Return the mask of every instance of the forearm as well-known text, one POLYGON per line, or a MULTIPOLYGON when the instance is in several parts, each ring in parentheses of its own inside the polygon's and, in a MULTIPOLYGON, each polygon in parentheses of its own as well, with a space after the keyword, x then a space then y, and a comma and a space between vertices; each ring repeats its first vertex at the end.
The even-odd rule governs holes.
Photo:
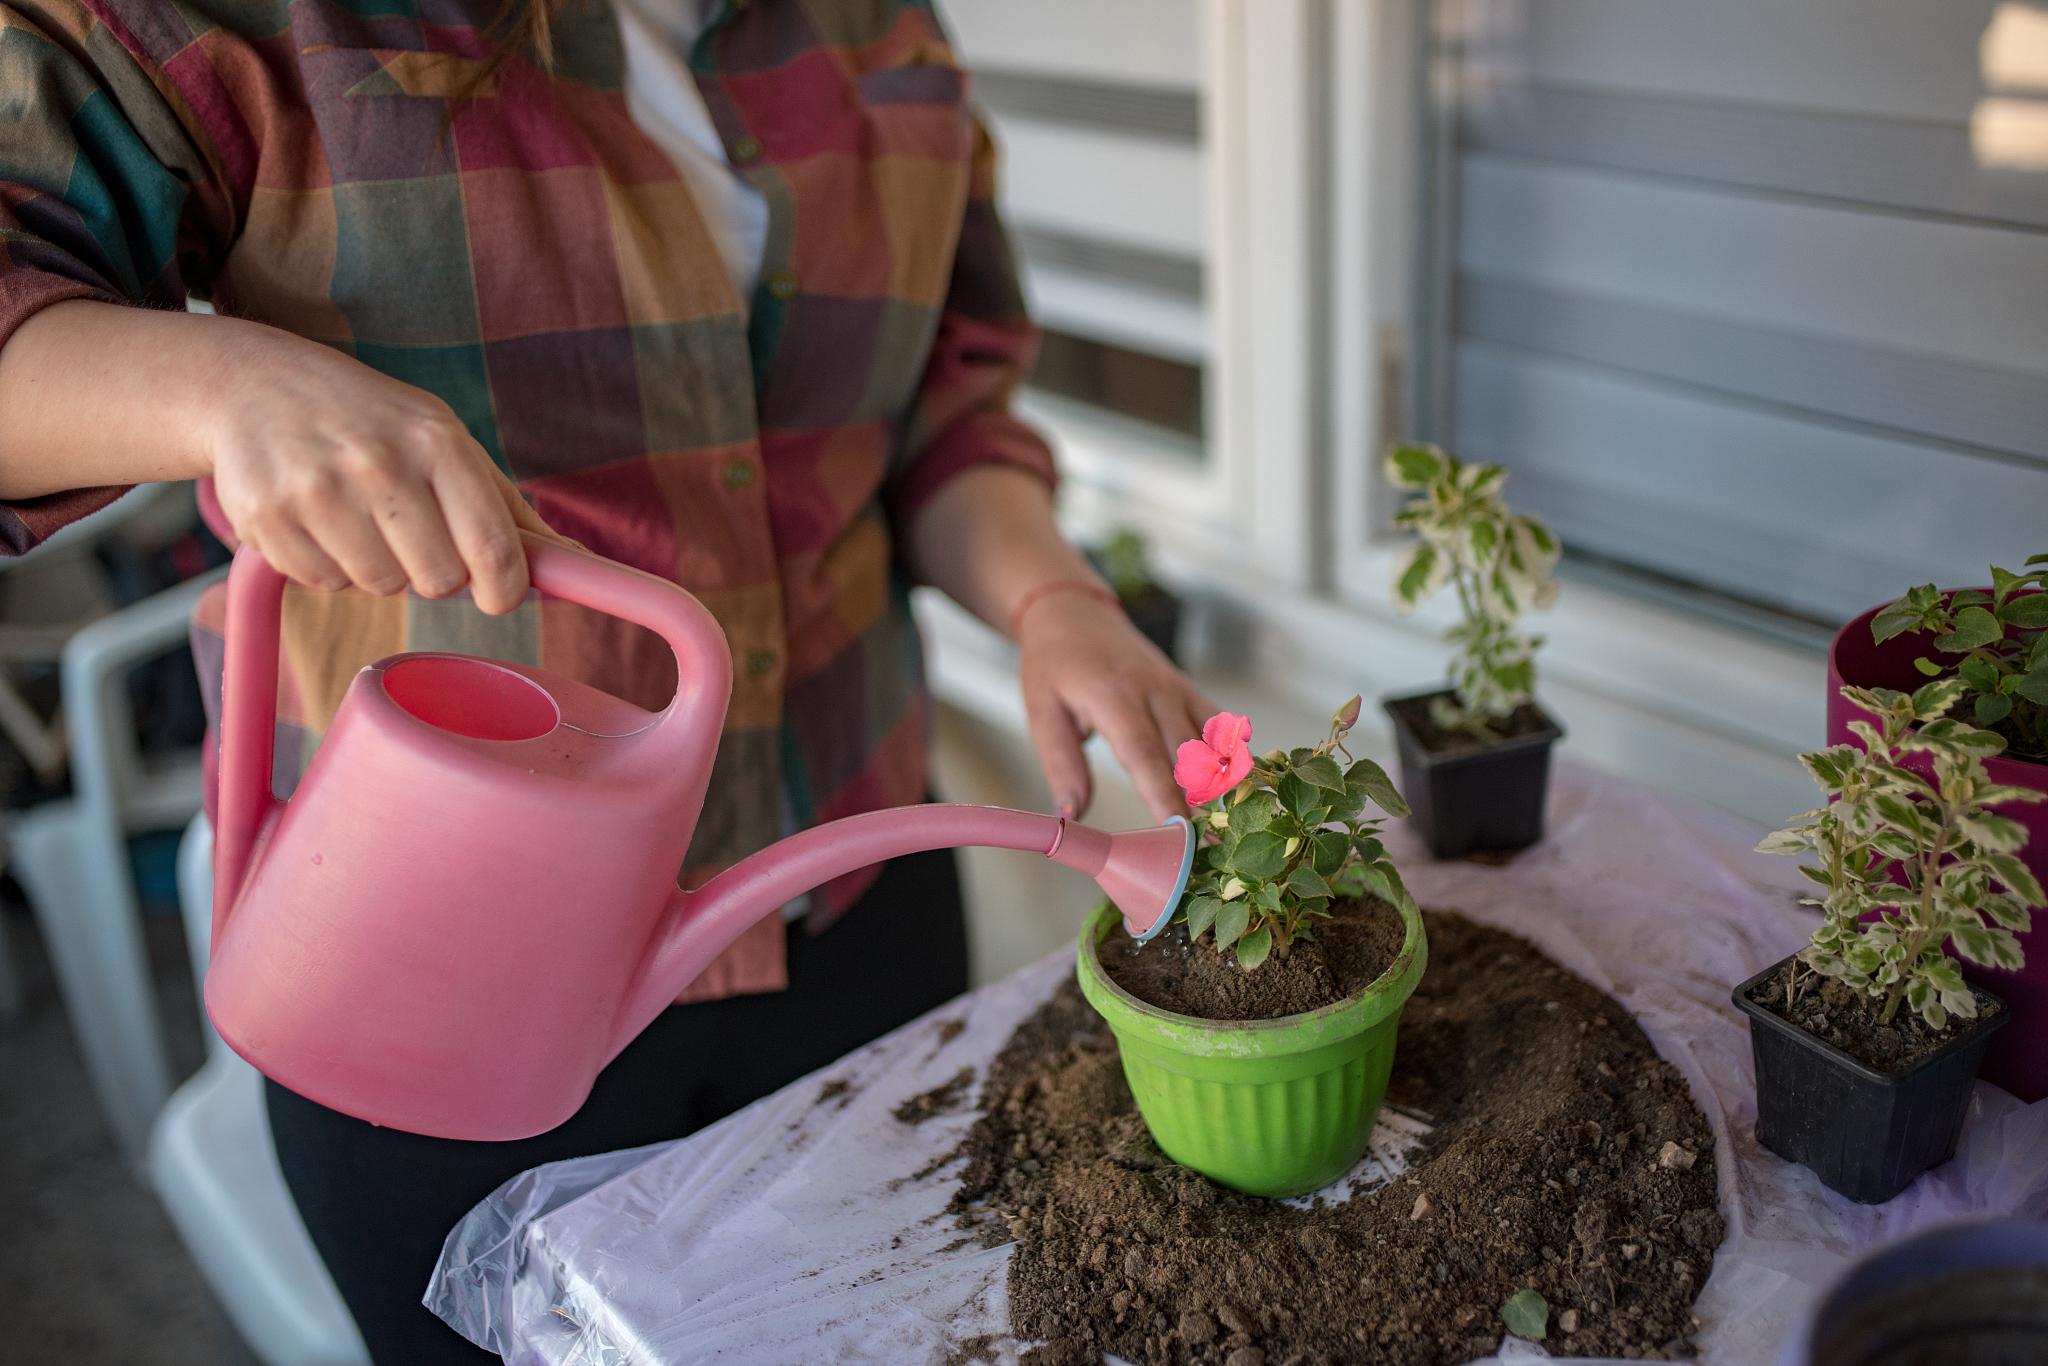
POLYGON ((920 508, 905 533, 905 558, 916 577, 942 590, 983 621, 1007 633, 1014 610, 1034 588, 1059 580, 1099 581, 1099 576, 1059 530, 1053 514, 1052 496, 1043 481, 1024 470, 988 464, 951 478, 920 508))
POLYGON ((237 320, 76 300, 55 304, 32 316, 0 349, 0 498, 23 499, 79 488, 198 477, 210 471, 198 418, 205 404, 220 394, 252 332, 268 333, 272 330, 237 320))

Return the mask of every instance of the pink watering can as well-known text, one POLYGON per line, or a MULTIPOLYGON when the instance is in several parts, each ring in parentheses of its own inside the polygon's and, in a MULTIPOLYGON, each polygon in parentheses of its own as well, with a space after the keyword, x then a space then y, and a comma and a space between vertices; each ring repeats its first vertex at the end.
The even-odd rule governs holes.
POLYGON ((1195 838, 1186 820, 1115 836, 1057 817, 975 806, 924 805, 856 815, 788 837, 685 893, 674 885, 703 802, 732 684, 729 646, 713 615, 679 586, 576 550, 528 537, 530 575, 536 591, 613 614, 656 632, 675 652, 679 682, 672 702, 656 713, 546 671, 445 653, 402 653, 367 667, 352 682, 294 797, 281 803, 271 791, 282 577, 251 548, 240 551, 230 574, 212 957, 204 996, 221 1037, 267 1076, 324 1105, 381 1125, 447 1138, 506 1141, 551 1130, 578 1110, 599 1071, 749 926, 828 879, 908 852, 978 845, 1032 851, 1094 877, 1139 936, 1165 927, 1187 879, 1195 838))

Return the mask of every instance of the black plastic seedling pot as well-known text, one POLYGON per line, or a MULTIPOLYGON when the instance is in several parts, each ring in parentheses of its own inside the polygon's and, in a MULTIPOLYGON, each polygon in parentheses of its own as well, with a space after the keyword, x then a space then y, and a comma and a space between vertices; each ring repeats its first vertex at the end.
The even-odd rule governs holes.
POLYGON ((1808 1167, 1828 1186, 1858 1203, 1875 1204, 1891 1199, 1925 1171, 1948 1160, 1955 1152, 1979 1065, 1991 1035, 2006 1022, 2007 1014, 1995 997, 1978 990, 1978 1001, 1998 1008, 1981 1012, 1975 1025, 1900 1074, 1885 1073, 1867 1065, 1750 999, 1750 993, 1783 967, 1783 959, 1734 989, 1733 1003, 1749 1017, 1755 1065, 1759 1143, 1784 1158, 1808 1167))
POLYGON ((1179 596, 1163 589, 1155 589, 1141 596, 1121 600, 1126 614, 1140 632, 1174 662, 1180 663, 1179 638, 1182 615, 1182 602, 1179 596))
POLYGON ((1508 737, 1490 746, 1474 740, 1470 745, 1438 751, 1428 750, 1400 708, 1407 704, 1422 704, 1448 693, 1439 689, 1426 693, 1385 699, 1382 704, 1392 723, 1398 746, 1402 793, 1411 807, 1411 821, 1438 859, 1455 858, 1471 852, 1520 849, 1542 837, 1552 745, 1564 735, 1561 727, 1545 713, 1545 729, 1508 737))

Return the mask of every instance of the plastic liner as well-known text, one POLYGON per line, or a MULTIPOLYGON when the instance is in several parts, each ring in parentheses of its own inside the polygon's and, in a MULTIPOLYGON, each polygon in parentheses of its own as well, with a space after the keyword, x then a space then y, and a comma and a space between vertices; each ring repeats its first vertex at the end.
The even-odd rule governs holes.
MULTIPOLYGON (((1007 1337, 1006 1250, 964 1241, 944 1211, 954 1172, 941 1161, 973 1119, 971 1102, 912 1127, 893 1118, 896 1106, 973 1066, 978 1074, 1015 1027, 1072 967, 1066 951, 973 993, 686 1140, 535 1168, 496 1191, 451 1233, 425 1303, 467 1337, 518 1366, 631 1366, 699 1362, 1016 1360, 1022 1345, 1007 1337)), ((1555 786, 1548 838, 1504 867, 1428 862, 1411 835, 1397 831, 1394 851, 1419 899, 1523 935, 1623 1003, 1688 1080, 1713 1126, 1727 1237, 1698 1304, 1704 1360, 1743 1366, 1774 1359, 1797 1314, 1860 1248, 1965 1214, 2017 1212, 2048 1217, 2048 1100, 2028 1107, 1986 1083, 1976 1087, 1957 1154, 1884 1206, 1857 1206, 1757 1145, 1748 1026, 1729 1001, 1729 988, 1799 946, 1811 921, 1790 862, 1750 853, 1759 831, 1734 817, 1566 765, 1555 786)), ((1368 1162, 1392 1173, 1424 1128, 1414 1117, 1385 1113, 1368 1162)), ((1511 1338, 1494 1361, 1540 1359, 1542 1348, 1511 1338)))

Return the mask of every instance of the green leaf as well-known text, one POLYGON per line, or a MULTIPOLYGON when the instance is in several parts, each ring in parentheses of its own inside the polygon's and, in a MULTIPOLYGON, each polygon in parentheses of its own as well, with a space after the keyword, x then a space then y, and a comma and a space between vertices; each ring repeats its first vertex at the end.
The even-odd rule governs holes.
POLYGON ((1282 775, 1276 784, 1278 800, 1285 809, 1298 817, 1313 809, 1322 800, 1318 788, 1289 772, 1282 775))
POLYGON ((1240 838, 1232 858, 1232 866, 1238 874, 1248 879, 1265 879, 1277 875, 1287 862, 1284 843, 1278 836, 1268 831, 1254 831, 1240 838))
POLYGON ((2043 889, 2032 873, 2020 859, 2010 852, 1998 851, 1986 851, 1981 858, 2016 901, 2027 906, 2043 905, 2043 889))
POLYGON ((1924 685, 1912 694, 1912 704, 1916 718, 1922 722, 1934 720, 1945 714, 1967 692, 1967 684, 1960 678, 1951 677, 1939 679, 1924 685))
POLYGON ((1983 926, 1964 923, 1959 923, 1953 926, 1950 936, 1959 953, 1970 961, 1982 965, 1991 965, 1995 955, 1991 931, 1983 926))
POLYGON ((1423 445, 1397 445, 1389 452, 1384 463, 1387 478, 1398 487, 1417 489, 1425 487, 1446 473, 1446 463, 1443 453, 1435 447, 1423 445))
POLYGON ((1244 934, 1250 918, 1250 910, 1244 899, 1223 904, 1214 925, 1216 947, 1219 952, 1229 949, 1244 934))
POLYGON ((1975 699, 1974 718, 1977 725, 1988 727, 1996 724, 2010 714, 2013 704, 2010 698, 1993 694, 1980 694, 1975 699))
POLYGON ((1929 837, 1937 833, 1931 819, 1915 804, 1893 794, 1881 793, 1874 798, 1873 804, 1886 823, 1916 840, 1929 837))
POLYGON ((1968 606, 1956 614, 1952 630, 1934 641, 1936 648, 1944 651, 1960 653, 1994 643, 2003 638, 2004 630, 1998 618, 1984 606, 1968 606))
POLYGON ((1373 802, 1390 815, 1398 818, 1409 816, 1410 808, 1383 768, 1371 759, 1358 759, 1344 774, 1345 786, 1361 788, 1373 802))
POLYGON ((1943 666, 1921 655, 1913 660, 1913 665, 1920 674, 1931 678, 1940 676, 1943 671, 1943 666))
POLYGON ((1349 850, 1349 838, 1343 831, 1320 831, 1310 837, 1310 865, 1326 879, 1334 876, 1343 865, 1349 850))
POLYGON ((1918 628, 1923 624, 1924 613, 1906 599, 1902 598, 1878 611, 1873 617, 1871 624, 1873 643, 1881 643, 1896 636, 1918 628))
POLYGON ((1535 1341, 1542 1341, 1546 1339, 1549 1313, 1549 1306, 1544 1296, 1534 1289, 1523 1289, 1510 1298, 1501 1308, 1501 1318, 1508 1331, 1516 1336, 1535 1341))
POLYGON ((1425 542, 1415 547, 1397 578, 1395 588, 1397 603, 1404 607, 1413 607, 1428 590, 1438 569, 1438 552, 1435 545, 1425 542))
POLYGON ((1187 904, 1185 913, 1188 938, 1191 942, 1213 926, 1225 904, 1214 897, 1203 896, 1191 898, 1187 904))
POLYGON ((1305 865, 1296 867, 1287 878, 1287 889, 1297 896, 1305 898, 1330 898, 1333 894, 1325 879, 1310 867, 1305 865))
POLYGON ((1272 947, 1272 934, 1270 928, 1263 926, 1240 938, 1236 945, 1236 956, 1239 966, 1246 970, 1254 969, 1266 960, 1272 947))
POLYGON ((1335 761, 1326 754, 1318 754, 1296 764, 1293 769, 1294 775, 1316 787, 1341 793, 1345 788, 1345 777, 1335 761))
POLYGON ((1999 670, 1988 660, 1974 656, 1962 662, 1958 669, 1959 676, 1973 689, 1979 692, 1991 692, 1997 690, 1999 683, 1999 670))
POLYGON ((2008 624, 2025 629, 2048 628, 2048 593, 2037 592, 2014 597, 2007 601, 1997 612, 1998 619, 2008 624))
MULTIPOLYGON (((2019 695, 2033 702, 2048 706, 2048 660, 2034 666, 2029 673, 2022 677, 2014 689, 2019 695)), ((2048 640, 2048 636, 2044 636, 2043 640, 2048 640)))
POLYGON ((1810 846, 1806 838, 1796 831, 1776 831, 1768 835, 1756 847, 1756 852, 1777 855, 1803 855, 1810 846))
POLYGON ((1239 837, 1264 829, 1270 824, 1279 807, 1279 801, 1273 793, 1262 789, 1255 789, 1229 808, 1230 830, 1239 837))

